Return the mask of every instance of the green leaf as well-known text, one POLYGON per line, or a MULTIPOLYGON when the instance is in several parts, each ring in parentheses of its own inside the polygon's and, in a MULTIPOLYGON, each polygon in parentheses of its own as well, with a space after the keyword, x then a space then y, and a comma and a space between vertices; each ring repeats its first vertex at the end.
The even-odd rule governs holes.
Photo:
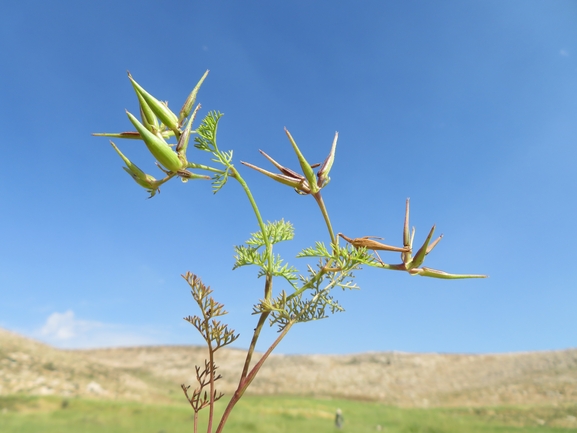
POLYGON ((223 114, 217 111, 211 111, 205 117, 196 131, 198 135, 195 139, 195 147, 201 150, 216 153, 218 150, 216 139, 218 126, 218 123, 223 114))
POLYGON ((259 253, 258 248, 248 247, 241 245, 234 247, 236 253, 235 258, 235 263, 233 267, 233 270, 243 266, 250 265, 256 265, 263 268, 266 262, 266 258, 264 253, 259 253))
POLYGON ((298 271, 296 268, 286 263, 283 264, 283 259, 278 255, 273 257, 272 270, 269 270, 262 267, 258 274, 258 277, 265 276, 269 271, 272 276, 281 277, 285 279, 294 288, 296 288, 295 282, 298 281, 297 273, 298 271))
POLYGON ((328 258, 332 257, 332 255, 327 249, 323 242, 316 242, 315 247, 311 247, 303 249, 302 251, 298 253, 296 257, 299 258, 311 257, 328 258))
MULTIPOLYGON (((284 241, 292 240, 294 237, 294 228, 292 224, 281 219, 280 221, 268 222, 265 226, 265 234, 271 244, 275 244, 284 241)), ((246 244, 254 246, 258 248, 266 245, 261 231, 252 233, 250 239, 246 241, 246 244)))

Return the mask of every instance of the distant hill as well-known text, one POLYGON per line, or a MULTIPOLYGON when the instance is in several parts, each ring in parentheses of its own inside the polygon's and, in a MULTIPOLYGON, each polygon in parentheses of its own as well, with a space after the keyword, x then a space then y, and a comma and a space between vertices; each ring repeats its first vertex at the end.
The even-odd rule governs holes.
MULTIPOLYGON (((559 351, 480 355, 417 354, 392 352, 345 355, 273 355, 249 389, 250 394, 278 394, 377 400, 398 406, 481 406, 511 404, 561 404, 577 402, 577 349, 559 351)), ((194 385, 194 366, 202 364, 205 356, 204 348, 192 346, 163 346, 84 350, 59 350, 0 328, 0 396, 15 393, 128 399, 144 401, 168 401, 181 397, 180 383, 194 385)), ((244 359, 244 351, 222 348, 217 359, 223 379, 217 382, 219 390, 229 394, 233 391, 244 359)))

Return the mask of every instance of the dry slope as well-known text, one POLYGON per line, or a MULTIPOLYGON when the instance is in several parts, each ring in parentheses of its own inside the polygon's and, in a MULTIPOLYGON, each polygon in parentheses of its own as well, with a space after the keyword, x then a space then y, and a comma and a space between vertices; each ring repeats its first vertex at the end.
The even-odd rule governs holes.
MULTIPOLYGON (((577 349, 561 351, 483 355, 466 355, 387 353, 370 353, 350 355, 273 355, 251 387, 252 394, 283 394, 372 399, 403 406, 479 406, 503 404, 554 404, 577 403, 577 349)), ((56 349, 4 330, 0 329, 0 395, 13 393, 54 394, 68 396, 99 396, 103 398, 125 398, 143 400, 167 400, 179 395, 181 383, 194 384, 194 365, 203 363, 205 353, 202 348, 190 346, 167 346, 65 351, 56 349)), ((232 391, 243 362, 243 351, 222 349, 217 360, 223 377, 218 387, 227 394, 232 391)))

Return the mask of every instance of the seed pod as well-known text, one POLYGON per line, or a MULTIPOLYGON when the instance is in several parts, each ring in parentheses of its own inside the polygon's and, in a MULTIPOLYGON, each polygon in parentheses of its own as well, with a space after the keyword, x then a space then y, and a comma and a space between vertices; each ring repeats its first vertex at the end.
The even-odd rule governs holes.
POLYGON ((190 113, 195 102, 197 94, 203 82, 208 75, 209 71, 207 70, 201 78, 197 84, 187 98, 179 114, 178 121, 178 126, 181 127, 184 121, 190 113))
MULTIPOLYGON (((142 136, 138 132, 134 131, 128 131, 130 132, 114 133, 92 133, 93 136, 100 136, 112 138, 131 139, 142 140, 142 136)), ((174 131, 166 130, 161 132, 157 132, 164 138, 169 138, 174 136, 174 131)))
POLYGON ((137 166, 128 159, 118 148, 111 140, 110 142, 111 144, 121 158, 122 158, 126 165, 127 166, 122 168, 135 180, 135 182, 147 190, 151 194, 150 197, 153 197, 159 189, 161 182, 156 180, 154 177, 145 173, 137 166))
POLYGON ((270 172, 259 167, 253 165, 249 163, 241 161, 242 164, 246 166, 256 170, 265 175, 281 183, 292 187, 301 194, 309 194, 310 190, 308 185, 305 179, 301 176, 297 178, 283 174, 278 174, 270 172))
POLYGON ((141 94, 136 91, 139 102, 140 108, 140 112, 143 125, 151 132, 155 133, 159 130, 158 120, 156 116, 141 94))
POLYGON ((334 138, 330 153, 329 154, 318 171, 317 174, 318 181, 317 184, 319 188, 323 188, 328 184, 330 180, 329 173, 331 168, 334 161, 337 141, 338 139, 338 131, 334 138))
POLYGON ((408 249, 405 247, 398 247, 384 244, 372 239, 383 239, 377 237, 371 236, 367 236, 360 238, 356 238, 352 239, 348 237, 341 233, 337 234, 356 248, 361 248, 363 247, 369 250, 379 251, 383 251, 406 252, 408 249))
POLYGON ((315 180, 315 175, 311 166, 305 158, 301 152, 289 131, 285 127, 285 132, 291 143, 296 154, 302 169, 310 188, 310 193, 315 194, 321 190, 317 185, 317 183, 315 180))
POLYGON ((176 151, 180 159, 186 164, 187 162, 186 158, 186 154, 191 133, 191 126, 195 119, 197 113, 200 108, 200 103, 195 109, 189 120, 185 129, 180 136, 176 147, 176 151))
POLYGON ((424 262, 425 257, 428 253, 428 247, 435 230, 435 226, 434 224, 428 235, 423 245, 417 252, 409 263, 406 263, 408 269, 416 268, 420 266, 424 262))
POLYGON ((129 73, 128 76, 137 94, 139 94, 155 115, 160 119, 163 124, 174 131, 178 136, 178 117, 162 102, 158 100, 151 95, 135 81, 129 73))
POLYGON ((165 141, 149 131, 139 122, 137 118, 127 111, 128 117, 140 134, 148 149, 161 165, 170 171, 175 172, 183 168, 184 164, 179 158, 178 156, 165 141))
POLYGON ((424 267, 420 268, 416 268, 409 271, 412 275, 418 275, 428 277, 443 279, 462 279, 483 278, 487 278, 487 275, 471 274, 452 274, 439 270, 424 267))

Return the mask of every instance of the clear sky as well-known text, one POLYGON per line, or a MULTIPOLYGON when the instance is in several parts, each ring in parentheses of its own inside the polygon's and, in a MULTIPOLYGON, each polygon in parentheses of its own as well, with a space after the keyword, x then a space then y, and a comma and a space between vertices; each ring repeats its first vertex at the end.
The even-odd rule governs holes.
MULTIPOLYGON (((561 349, 577 346, 577 267, 572 256, 577 239, 577 2, 573 1, 278 1, 22 1, 4 3, 0 20, 0 116, 3 182, 0 194, 0 326, 63 348, 148 344, 200 344, 200 338, 183 317, 197 312, 181 274, 189 270, 199 274, 229 311, 228 321, 241 335, 235 346, 246 347, 256 321, 250 307, 263 294, 255 269, 233 270, 233 245, 242 243, 257 227, 248 204, 235 183, 213 196, 209 182, 168 183, 153 200, 121 170, 122 163, 106 140, 89 134, 133 129, 123 110, 137 111, 137 101, 126 75, 127 69, 149 91, 178 109, 206 68, 211 71, 199 95, 203 113, 215 109, 226 113, 219 127, 220 147, 235 150, 235 162, 246 161, 271 169, 257 149, 294 168, 299 166, 282 129, 287 126, 310 161, 323 161, 336 130, 340 133, 331 184, 322 192, 336 230, 353 237, 375 235, 400 245, 405 199, 410 196, 417 243, 421 243, 433 222, 445 236, 425 264, 452 273, 488 273, 487 280, 441 281, 369 268, 358 273, 361 291, 334 293, 347 310, 326 320, 296 326, 277 350, 282 353, 341 353, 370 351, 455 352, 480 353, 561 349)), ((318 240, 329 241, 323 222, 310 197, 304 197, 248 169, 242 169, 267 220, 288 219, 296 226, 296 240, 282 249, 289 257, 318 240)), ((116 141, 123 151, 147 172, 161 177, 141 142, 116 141)), ((269 330, 260 349, 275 337, 276 329, 269 330)), ((382 256, 392 263, 399 260, 397 253, 382 256)))

